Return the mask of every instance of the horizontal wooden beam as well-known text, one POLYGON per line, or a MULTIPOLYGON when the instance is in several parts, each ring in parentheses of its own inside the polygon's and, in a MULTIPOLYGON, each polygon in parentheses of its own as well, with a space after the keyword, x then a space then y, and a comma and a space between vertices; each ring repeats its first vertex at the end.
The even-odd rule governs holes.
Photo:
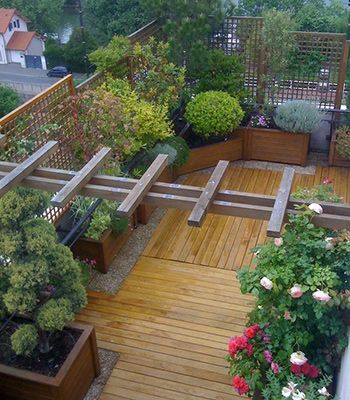
MULTIPOLYGON (((270 207, 251 204, 214 200, 208 211, 210 213, 247 218, 266 220, 270 219, 273 208, 274 198, 272 198, 272 204, 270 207)), ((197 198, 159 193, 149 191, 143 199, 143 204, 167 208, 174 208, 184 210, 192 210, 194 206, 197 202, 197 198)), ((130 194, 130 189, 96 185, 90 182, 81 189, 80 194, 84 196, 115 201, 123 201, 130 194)), ((52 179, 31 175, 23 179, 19 184, 21 186, 30 187, 34 189, 46 190, 56 192, 63 188, 67 182, 66 180, 52 179)), ((318 226, 334 229, 350 229, 350 216, 346 215, 336 215, 330 214, 326 213, 314 217, 313 222, 318 226)), ((295 214, 300 212, 294 209, 288 208, 287 213, 295 214)), ((5 177, 8 173, 0 171, 0 178, 5 177)), ((347 210, 350 206, 341 206, 347 210)), ((328 203, 320 203, 322 206, 328 203)), ((243 195, 239 193, 239 198, 243 195)))
POLYGON ((19 184, 23 178, 28 176, 45 160, 57 150, 58 146, 58 141, 49 141, 30 156, 26 160, 19 164, 10 172, 0 180, 0 197, 7 193, 11 189, 19 184))
POLYGON ((267 231, 267 235, 271 237, 280 237, 285 218, 293 183, 294 178, 295 174, 295 170, 290 167, 286 167, 283 174, 274 205, 272 214, 268 224, 267 231))
POLYGON ((217 193, 220 185, 229 165, 229 161, 224 161, 220 160, 209 179, 207 184, 200 196, 190 215, 188 219, 188 223, 190 226, 194 226, 198 227, 202 225, 204 219, 210 206, 214 200, 217 193))
POLYGON ((121 217, 130 217, 136 209, 141 203, 143 199, 154 183, 158 178, 164 170, 168 164, 168 155, 163 154, 159 154, 144 174, 136 183, 126 198, 118 208, 117 211, 117 215, 121 217))
POLYGON ((84 186, 98 171, 104 164, 106 160, 111 154, 111 148, 104 147, 79 171, 75 174, 69 182, 53 197, 51 201, 52 205, 62 208, 66 206, 79 192, 84 186))
MULTIPOLYGON (((275 196, 229 190, 222 190, 217 193, 215 200, 269 207, 273 208, 275 201, 275 196)), ((205 188, 201 187, 171 183, 155 182, 149 191, 155 193, 184 196, 185 197, 199 198, 205 188)), ((137 179, 121 177, 116 177, 104 175, 96 175, 91 179, 89 183, 98 186, 131 190, 137 182, 137 179)), ((66 183, 76 175, 76 171, 69 171, 58 169, 39 167, 30 174, 34 177, 41 177, 50 180, 54 180, 62 181, 66 183)), ((350 206, 346 204, 322 202, 317 202, 322 206, 324 213, 345 216, 350 216, 350 206)), ((0 162, 0 175, 4 176, 18 166, 18 163, 6 162, 0 162)), ((313 203, 313 201, 298 200, 291 197, 288 206, 289 210, 301 205, 313 203)), ((57 190, 46 189, 55 192, 57 190)))

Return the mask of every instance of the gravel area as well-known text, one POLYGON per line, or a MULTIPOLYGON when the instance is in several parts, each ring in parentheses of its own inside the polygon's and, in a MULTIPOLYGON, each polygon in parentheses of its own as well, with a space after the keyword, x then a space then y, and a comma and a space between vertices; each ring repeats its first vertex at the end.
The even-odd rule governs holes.
POLYGON ((165 209, 156 209, 153 213, 149 222, 147 225, 139 225, 133 232, 126 243, 116 257, 111 265, 107 274, 102 274, 96 271, 93 271, 92 279, 87 289, 113 294, 117 292, 125 279, 143 252, 147 244, 151 238, 159 223, 166 211, 165 209))
POLYGON ((99 349, 98 352, 100 361, 101 371, 100 375, 96 378, 94 380, 91 385, 89 390, 83 400, 97 400, 100 396, 105 385, 111 373, 119 358, 119 354, 115 352, 99 349))

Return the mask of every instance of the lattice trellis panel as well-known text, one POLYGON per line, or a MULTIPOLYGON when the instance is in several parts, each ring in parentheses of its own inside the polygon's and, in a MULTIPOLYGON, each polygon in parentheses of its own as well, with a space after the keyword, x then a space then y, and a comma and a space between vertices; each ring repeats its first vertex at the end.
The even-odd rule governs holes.
POLYGON ((243 17, 227 17, 219 30, 214 33, 210 39, 210 48, 222 48, 226 54, 239 54, 246 69, 245 76, 245 80, 246 86, 252 96, 256 96, 260 78, 263 59, 261 36, 261 32, 263 25, 263 18, 243 17))
MULTIPOLYGON (((68 100, 74 92, 73 81, 71 76, 67 76, 43 92, 0 120, 0 133, 7 136, 6 144, 1 154, 3 159, 19 162, 23 160, 49 140, 57 140, 59 143, 59 148, 44 164, 49 167, 70 169, 73 167, 72 158, 69 148, 70 141, 74 140, 75 130, 74 114, 70 103, 68 100)), ((51 219, 55 219, 59 214, 58 210, 51 209, 48 216, 51 219)))
POLYGON ((273 82, 269 82, 268 87, 268 95, 269 99, 275 96, 275 102, 280 104, 289 100, 301 99, 310 101, 322 109, 330 109, 334 108, 336 104, 337 90, 343 90, 338 84, 341 63, 343 55, 345 36, 341 34, 325 33, 299 32, 293 32, 295 39, 295 49, 291 57, 291 64, 288 71, 284 74, 283 78, 279 83, 273 82))

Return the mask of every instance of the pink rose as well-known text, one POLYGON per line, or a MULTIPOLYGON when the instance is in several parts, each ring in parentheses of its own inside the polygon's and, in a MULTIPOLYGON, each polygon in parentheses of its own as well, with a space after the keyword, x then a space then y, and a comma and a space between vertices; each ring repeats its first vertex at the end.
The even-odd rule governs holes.
POLYGON ((295 285, 290 289, 290 294, 292 298, 299 298, 303 295, 304 291, 303 293, 301 286, 297 284, 293 284, 295 285))
POLYGON ((273 286, 273 282, 269 279, 267 277, 263 277, 260 281, 260 283, 265 289, 270 290, 271 290, 273 286))
POLYGON ((312 294, 313 298, 318 301, 323 302, 328 302, 331 298, 331 296, 327 295, 329 294, 325 292, 320 290, 318 290, 312 294))
POLYGON ((271 365, 271 369, 274 374, 278 374, 280 369, 278 364, 274 362, 272 362, 271 365))
POLYGON ((283 244, 283 238, 275 238, 274 241, 275 246, 277 247, 281 247, 283 244))
POLYGON ((287 320, 292 320, 292 319, 291 315, 289 311, 285 311, 284 315, 284 319, 287 320))

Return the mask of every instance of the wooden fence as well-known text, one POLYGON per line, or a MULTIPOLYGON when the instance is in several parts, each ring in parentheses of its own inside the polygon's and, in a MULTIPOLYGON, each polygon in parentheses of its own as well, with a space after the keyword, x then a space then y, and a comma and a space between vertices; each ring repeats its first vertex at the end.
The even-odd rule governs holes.
POLYGON ((340 108, 342 102, 349 49, 349 44, 344 34, 309 32, 291 32, 295 39, 295 45, 290 56, 290 65, 282 77, 277 80, 269 79, 269 61, 262 35, 264 19, 257 17, 227 17, 219 30, 213 33, 210 39, 211 47, 224 49, 227 54, 238 54, 241 58, 246 69, 245 82, 250 94, 256 97, 261 104, 266 100, 274 100, 274 104, 279 104, 289 100, 300 99, 311 101, 321 109, 327 109, 340 108))

